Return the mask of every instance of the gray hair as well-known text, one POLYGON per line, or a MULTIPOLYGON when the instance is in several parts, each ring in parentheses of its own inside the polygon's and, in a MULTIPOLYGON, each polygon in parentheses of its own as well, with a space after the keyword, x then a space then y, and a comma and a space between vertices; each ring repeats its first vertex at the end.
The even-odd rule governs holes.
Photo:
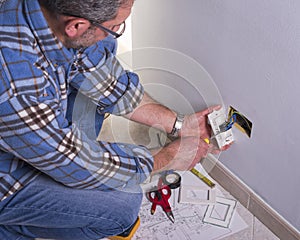
POLYGON ((39 0, 40 4, 44 7, 51 13, 57 15, 67 15, 85 18, 86 20, 96 21, 100 23, 113 19, 117 14, 118 9, 122 6, 127 4, 131 0, 39 0))

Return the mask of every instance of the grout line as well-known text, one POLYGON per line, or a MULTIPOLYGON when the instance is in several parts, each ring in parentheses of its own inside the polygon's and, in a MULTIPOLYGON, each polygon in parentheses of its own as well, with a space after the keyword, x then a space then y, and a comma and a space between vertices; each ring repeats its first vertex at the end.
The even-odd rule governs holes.
POLYGON ((254 239, 255 231, 255 217, 256 216, 252 215, 253 216, 252 221, 252 227, 251 236, 252 234, 251 239, 252 240, 256 240, 254 239))

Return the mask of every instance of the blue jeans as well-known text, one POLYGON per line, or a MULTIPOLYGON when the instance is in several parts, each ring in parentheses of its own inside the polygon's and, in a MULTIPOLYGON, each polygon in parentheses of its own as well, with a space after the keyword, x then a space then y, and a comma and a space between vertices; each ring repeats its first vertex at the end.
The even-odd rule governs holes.
POLYGON ((123 232, 131 226, 137 218, 142 198, 142 193, 130 193, 113 190, 109 191, 87 190, 72 189, 54 181, 46 175, 42 174, 20 191, 9 197, 0 203, 0 240, 25 240, 39 238, 70 240, 100 239, 109 236, 117 235, 123 232))

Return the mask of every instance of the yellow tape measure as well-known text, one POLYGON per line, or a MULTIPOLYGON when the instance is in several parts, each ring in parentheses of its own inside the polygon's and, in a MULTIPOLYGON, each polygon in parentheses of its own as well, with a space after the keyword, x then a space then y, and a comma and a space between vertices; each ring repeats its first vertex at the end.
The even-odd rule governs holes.
POLYGON ((214 183, 198 171, 198 170, 194 168, 190 170, 191 172, 205 183, 212 188, 215 186, 215 183, 214 183))

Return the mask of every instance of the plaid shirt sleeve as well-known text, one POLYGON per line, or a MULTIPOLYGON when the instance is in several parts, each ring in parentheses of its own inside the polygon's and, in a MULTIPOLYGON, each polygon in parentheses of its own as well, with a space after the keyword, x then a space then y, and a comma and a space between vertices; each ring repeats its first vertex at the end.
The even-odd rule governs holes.
POLYGON ((109 49, 103 47, 101 42, 98 46, 101 52, 97 55, 104 55, 103 59, 95 66, 90 57, 78 55, 81 65, 77 67, 75 73, 71 73, 71 75, 75 74, 70 84, 80 91, 83 94, 87 96, 95 102, 98 106, 97 111, 100 113, 104 113, 109 112, 115 115, 123 115, 132 112, 140 102, 143 96, 144 92, 143 86, 140 83, 138 75, 132 72, 125 71, 115 56, 111 53, 109 49))

